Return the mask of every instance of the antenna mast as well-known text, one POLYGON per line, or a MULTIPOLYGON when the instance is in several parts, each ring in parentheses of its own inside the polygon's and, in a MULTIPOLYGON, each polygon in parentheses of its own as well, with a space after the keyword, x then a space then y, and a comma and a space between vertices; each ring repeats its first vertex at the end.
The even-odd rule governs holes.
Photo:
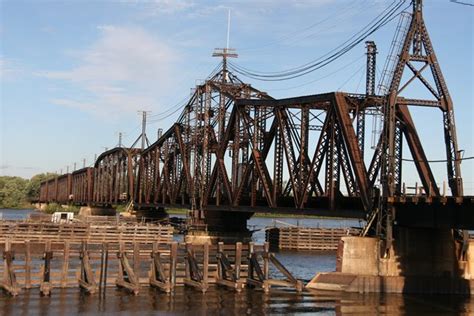
POLYGON ((235 54, 235 49, 231 48, 229 48, 230 38, 230 22, 231 18, 230 13, 230 9, 228 9, 228 19, 227 28, 226 47, 224 48, 215 48, 214 52, 212 56, 215 57, 222 57, 223 61, 222 72, 222 81, 225 83, 229 81, 229 79, 227 67, 227 58, 237 58, 238 56, 236 52, 235 54))

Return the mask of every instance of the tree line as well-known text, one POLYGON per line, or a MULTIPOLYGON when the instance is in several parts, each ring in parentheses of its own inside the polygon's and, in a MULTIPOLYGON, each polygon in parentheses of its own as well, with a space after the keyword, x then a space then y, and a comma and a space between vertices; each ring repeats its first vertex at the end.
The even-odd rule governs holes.
POLYGON ((20 177, 10 176, 0 176, 0 208, 26 208, 31 207, 31 202, 39 199, 40 183, 44 181, 58 176, 54 173, 42 173, 34 176, 30 179, 25 179, 20 177))

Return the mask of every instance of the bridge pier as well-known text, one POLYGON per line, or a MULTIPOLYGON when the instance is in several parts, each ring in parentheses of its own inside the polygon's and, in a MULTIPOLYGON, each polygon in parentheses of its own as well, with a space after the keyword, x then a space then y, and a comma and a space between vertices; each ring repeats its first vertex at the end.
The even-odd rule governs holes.
POLYGON ((115 209, 111 207, 107 207, 87 206, 82 206, 79 211, 79 216, 115 216, 116 214, 116 209, 115 209))
POLYGON ((429 294, 434 293, 471 294, 474 290, 474 241, 469 243, 467 249, 463 249, 462 243, 456 241, 453 230, 445 229, 396 227, 394 242, 387 255, 383 255, 381 249, 383 249, 380 238, 347 236, 341 239, 338 251, 336 272, 324 273, 318 273, 306 287, 313 289, 368 293, 372 292, 395 293, 418 293, 429 294))
POLYGON ((245 243, 251 241, 252 233, 247 227, 247 220, 254 214, 249 212, 216 211, 192 211, 192 222, 185 237, 185 241, 198 244, 216 244, 219 242, 230 243, 241 242, 245 243))
POLYGON ((147 209, 140 209, 134 210, 135 216, 136 214, 137 221, 141 222, 142 221, 146 222, 149 221, 158 221, 166 219, 169 217, 168 213, 163 209, 165 208, 151 208, 147 209))

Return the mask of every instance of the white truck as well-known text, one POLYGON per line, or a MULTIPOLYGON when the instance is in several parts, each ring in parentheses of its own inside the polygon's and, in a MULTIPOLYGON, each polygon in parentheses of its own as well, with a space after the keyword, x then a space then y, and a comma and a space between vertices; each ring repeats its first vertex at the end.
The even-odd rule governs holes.
POLYGON ((51 220, 54 223, 70 223, 72 222, 74 217, 74 213, 72 212, 54 212, 51 220))

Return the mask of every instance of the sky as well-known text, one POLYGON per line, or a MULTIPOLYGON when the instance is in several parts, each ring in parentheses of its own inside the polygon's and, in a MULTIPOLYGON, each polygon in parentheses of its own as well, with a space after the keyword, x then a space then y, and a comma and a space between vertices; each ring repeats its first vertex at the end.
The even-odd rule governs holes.
MULTIPOLYGON (((279 71, 304 64, 325 54, 345 41, 386 8, 392 1, 374 0, 255 0, 204 1, 192 0, 62 0, 0 0, 0 174, 28 177, 41 172, 57 172, 82 166, 84 158, 87 166, 93 163, 94 156, 117 145, 119 132, 123 132, 125 145, 130 145, 139 136, 141 119, 138 110, 151 111, 147 131, 150 141, 156 140, 157 128, 167 129, 179 117, 179 112, 166 118, 163 112, 185 101, 194 86, 207 77, 220 61, 212 56, 213 48, 226 46, 227 12, 231 9, 230 45, 240 56, 233 62, 243 67, 260 71, 279 71)), ((474 156, 474 80, 473 76, 474 6, 455 4, 449 0, 426 1, 423 15, 454 104, 459 146, 464 152, 465 157, 474 156)), ((365 45, 361 43, 345 55, 321 70, 296 79, 280 82, 264 82, 242 77, 245 81, 277 98, 314 94, 333 91, 365 92, 365 45)), ((441 112, 437 109, 413 108, 412 113, 429 159, 445 159, 441 112)), ((367 38, 377 43, 377 77, 379 81, 395 30, 397 19, 367 38)), ((465 192, 474 195, 474 160, 467 160, 462 163, 465 192)), ((446 180, 445 164, 435 164, 433 169, 438 181, 446 180)), ((412 163, 406 162, 406 171, 414 170, 412 163)))

